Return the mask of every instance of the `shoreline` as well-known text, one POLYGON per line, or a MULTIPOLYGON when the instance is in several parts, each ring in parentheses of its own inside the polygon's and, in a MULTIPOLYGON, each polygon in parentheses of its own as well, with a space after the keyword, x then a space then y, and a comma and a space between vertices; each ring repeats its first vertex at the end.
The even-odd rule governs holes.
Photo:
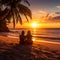
MULTIPOLYGON (((33 44, 38 44, 49 47, 49 48, 57 49, 55 50, 60 50, 60 42, 51 41, 43 40, 37 40, 33 41, 33 44), (56 48, 54 48, 54 47, 55 47, 56 48)), ((0 36, 0 41, 2 41, 6 43, 19 44, 19 38, 8 37, 4 36, 0 36)))

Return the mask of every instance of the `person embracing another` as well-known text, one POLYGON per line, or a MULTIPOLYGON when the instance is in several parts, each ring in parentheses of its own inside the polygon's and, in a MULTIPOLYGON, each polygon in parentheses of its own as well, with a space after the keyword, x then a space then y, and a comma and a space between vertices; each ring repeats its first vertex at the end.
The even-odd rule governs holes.
POLYGON ((33 43, 32 38, 31 32, 29 31, 28 30, 26 37, 26 43, 28 44, 32 44, 33 43))

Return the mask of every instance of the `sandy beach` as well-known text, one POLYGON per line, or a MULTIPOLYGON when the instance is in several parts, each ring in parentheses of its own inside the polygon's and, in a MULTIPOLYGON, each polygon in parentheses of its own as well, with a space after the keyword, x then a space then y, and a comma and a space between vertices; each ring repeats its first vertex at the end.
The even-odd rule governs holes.
POLYGON ((38 40, 34 41, 32 45, 19 45, 19 38, 13 38, 4 36, 0 36, 0 59, 3 60, 60 60, 60 43, 56 42, 52 42, 48 41, 38 40))

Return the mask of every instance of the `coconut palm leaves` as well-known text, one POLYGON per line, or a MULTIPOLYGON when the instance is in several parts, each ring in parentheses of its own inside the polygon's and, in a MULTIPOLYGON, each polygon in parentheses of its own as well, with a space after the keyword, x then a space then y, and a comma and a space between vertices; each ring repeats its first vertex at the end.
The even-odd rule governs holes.
POLYGON ((13 21, 12 20, 13 23, 14 28, 16 24, 16 23, 20 22, 20 24, 22 24, 22 20, 21 16, 24 15, 28 22, 28 17, 32 18, 32 14, 30 9, 22 4, 21 3, 21 2, 25 2, 26 3, 30 6, 29 2, 26 0, 0 0, 0 7, 4 5, 5 7, 4 11, 0 11, 1 12, 0 16, 1 14, 0 18, 2 15, 2 19, 1 17, 2 21, 3 19, 8 21, 10 23, 12 19, 13 21))

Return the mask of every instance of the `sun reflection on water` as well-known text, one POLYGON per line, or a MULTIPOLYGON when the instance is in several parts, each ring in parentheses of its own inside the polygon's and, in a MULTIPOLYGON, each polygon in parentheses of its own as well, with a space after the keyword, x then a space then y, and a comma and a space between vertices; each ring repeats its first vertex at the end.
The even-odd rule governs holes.
POLYGON ((35 41, 37 39, 33 38, 32 40, 35 41))

